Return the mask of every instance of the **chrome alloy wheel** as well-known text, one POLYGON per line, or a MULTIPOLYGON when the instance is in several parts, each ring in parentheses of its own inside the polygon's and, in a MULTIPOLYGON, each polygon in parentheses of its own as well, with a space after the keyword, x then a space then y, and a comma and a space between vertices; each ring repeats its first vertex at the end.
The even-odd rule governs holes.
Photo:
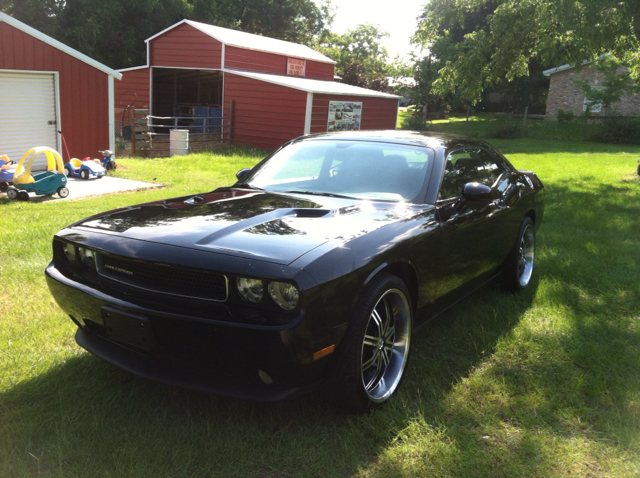
POLYGON ((408 358, 411 326, 411 310, 406 297, 404 293, 398 289, 389 289, 380 297, 372 311, 367 325, 362 345, 361 360, 361 370, 362 382, 366 393, 373 402, 383 402, 391 396, 400 382, 408 358))
POLYGON ((522 236, 519 246, 519 252, 517 268, 517 275, 520 287, 524 287, 528 285, 531 279, 534 267, 535 253, 535 237, 532 223, 528 224, 522 236))

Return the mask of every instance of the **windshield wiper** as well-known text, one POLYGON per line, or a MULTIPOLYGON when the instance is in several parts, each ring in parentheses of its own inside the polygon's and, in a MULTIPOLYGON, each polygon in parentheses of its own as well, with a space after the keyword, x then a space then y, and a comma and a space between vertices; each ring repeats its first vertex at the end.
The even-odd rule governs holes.
POLYGON ((356 198, 350 196, 331 193, 326 192, 310 191, 296 190, 292 190, 290 191, 285 191, 285 193, 298 194, 304 194, 320 196, 337 198, 354 199, 356 198))

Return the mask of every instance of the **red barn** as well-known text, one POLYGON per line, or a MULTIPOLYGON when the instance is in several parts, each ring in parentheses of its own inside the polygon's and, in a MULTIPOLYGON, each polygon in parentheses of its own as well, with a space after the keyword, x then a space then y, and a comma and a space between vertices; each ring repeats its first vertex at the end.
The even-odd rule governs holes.
POLYGON ((108 149, 115 150, 114 131, 114 79, 121 79, 121 74, 0 11, 0 155, 5 154, 17 161, 29 149, 36 146, 49 146, 61 152, 65 160, 69 159, 65 142, 72 157, 99 157, 98 150, 108 149))
POLYGON ((192 21, 184 20, 146 40, 148 65, 120 70, 124 77, 115 90, 116 108, 120 108, 135 97, 135 107, 149 106, 152 116, 175 117, 198 108, 205 111, 218 111, 227 117, 233 100, 232 140, 236 144, 243 144, 265 149, 274 149, 289 140, 304 134, 349 129, 396 129, 399 96, 334 82, 334 61, 307 46, 192 21))

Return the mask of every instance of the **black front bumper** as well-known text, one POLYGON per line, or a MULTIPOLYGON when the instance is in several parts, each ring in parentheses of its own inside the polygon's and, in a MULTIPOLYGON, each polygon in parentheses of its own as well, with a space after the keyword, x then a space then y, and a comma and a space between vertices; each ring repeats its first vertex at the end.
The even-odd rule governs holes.
POLYGON ((219 394, 239 398, 244 398, 268 401, 275 401, 298 395, 313 388, 313 384, 302 388, 261 384, 254 380, 245 380, 202 370, 177 367, 154 359, 148 356, 105 339, 94 333, 78 328, 75 337, 77 343, 86 350, 120 368, 140 377, 161 383, 200 392, 219 394))
POLYGON ((135 375, 165 384, 203 392, 267 401, 278 400, 297 395, 317 386, 325 374, 329 357, 311 362, 302 358, 300 351, 313 346, 299 343, 296 339, 295 324, 290 327, 253 327, 245 325, 173 314, 142 307, 109 295, 68 278, 51 264, 45 272, 49 288, 58 304, 79 325, 75 338, 79 345, 95 355, 135 375), (130 317, 133 325, 138 321, 150 329, 146 333, 144 341, 129 336, 130 324, 114 332, 104 320, 110 311, 124 318, 130 317), (272 383, 265 383, 264 373, 271 379, 272 383))

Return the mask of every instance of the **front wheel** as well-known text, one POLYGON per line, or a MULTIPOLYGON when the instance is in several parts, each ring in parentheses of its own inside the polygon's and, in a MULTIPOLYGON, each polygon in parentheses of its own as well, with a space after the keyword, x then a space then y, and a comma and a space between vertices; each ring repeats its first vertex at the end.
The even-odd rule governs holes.
POLYGON ((375 278, 365 288, 354 311, 354 315, 335 357, 335 367, 322 390, 327 400, 340 407, 359 412, 364 412, 389 400, 400 384, 408 358, 412 325, 412 311, 407 288, 403 281, 392 275, 385 274, 375 278))
POLYGON ((503 272, 504 278, 504 284, 507 289, 511 291, 518 291, 523 289, 530 284, 533 272, 535 260, 535 231, 534 224, 531 218, 527 217, 522 222, 516 243, 508 258, 503 272))
POLYGON ((0 182, 0 192, 6 192, 9 188, 9 184, 6 182, 0 182))
POLYGON ((80 171, 80 175, 83 180, 88 180, 90 175, 89 171, 85 169, 84 169, 80 171))
POLYGON ((18 190, 14 188, 9 188, 6 192, 8 198, 13 200, 17 198, 18 194, 18 190))

